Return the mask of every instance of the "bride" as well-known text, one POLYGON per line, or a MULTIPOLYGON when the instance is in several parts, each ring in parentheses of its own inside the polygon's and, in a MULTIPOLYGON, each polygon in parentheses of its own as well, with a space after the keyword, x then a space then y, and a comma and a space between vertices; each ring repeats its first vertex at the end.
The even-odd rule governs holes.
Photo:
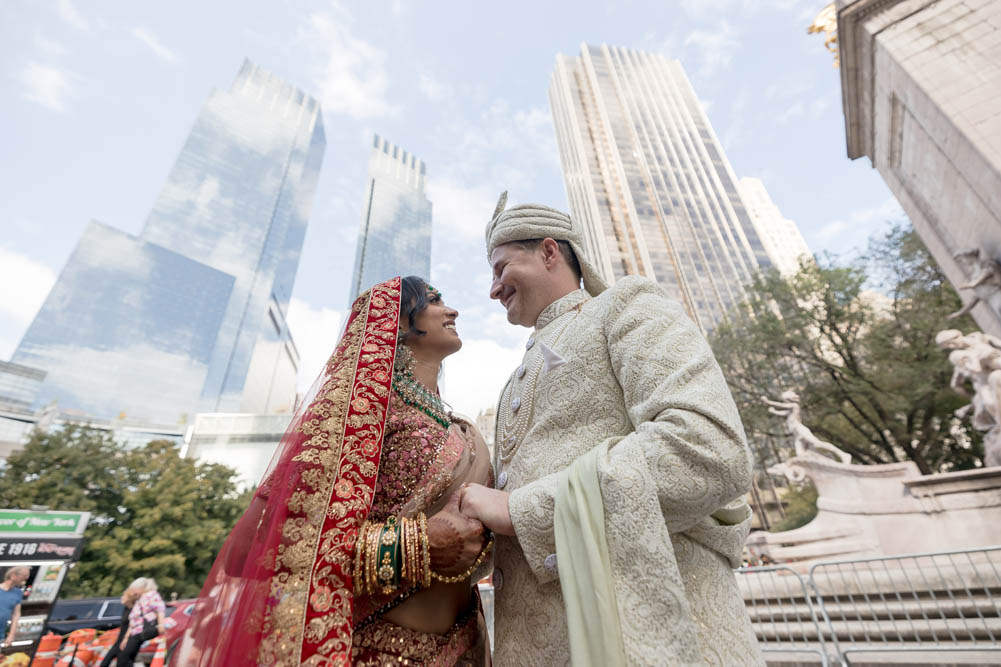
POLYGON ((492 472, 485 443, 471 424, 450 414, 438 395, 437 382, 441 361, 462 347, 454 322, 459 314, 445 305, 439 292, 414 276, 378 284, 355 300, 342 337, 304 405, 293 420, 253 501, 223 546, 206 581, 187 630, 171 660, 172 665, 413 665, 488 665, 489 647, 475 582, 494 542, 479 522, 459 513, 459 490, 465 482, 493 485, 492 472))

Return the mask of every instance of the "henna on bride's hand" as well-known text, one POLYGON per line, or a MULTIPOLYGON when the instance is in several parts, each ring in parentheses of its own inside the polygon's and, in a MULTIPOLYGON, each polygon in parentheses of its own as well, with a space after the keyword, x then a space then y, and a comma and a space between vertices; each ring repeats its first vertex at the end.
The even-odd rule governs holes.
POLYGON ((442 573, 454 569, 460 558, 463 544, 463 540, 452 519, 436 515, 428 520, 428 536, 431 568, 435 571, 442 573))

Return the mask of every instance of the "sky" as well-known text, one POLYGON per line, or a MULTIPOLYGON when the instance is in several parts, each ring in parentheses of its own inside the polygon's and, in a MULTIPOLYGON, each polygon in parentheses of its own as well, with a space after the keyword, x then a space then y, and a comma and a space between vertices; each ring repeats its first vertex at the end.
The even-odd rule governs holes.
POLYGON ((445 362, 442 395, 458 412, 473 416, 494 403, 507 374, 520 362, 529 330, 507 324, 502 307, 487 297, 490 279, 482 233, 502 189, 510 192, 509 204, 537 202, 568 210, 547 96, 556 53, 579 54, 582 43, 606 44, 658 52, 682 62, 738 177, 760 177, 784 215, 797 222, 813 253, 850 254, 903 213, 867 158, 851 162, 846 155, 839 75, 821 37, 805 32, 825 0, 687 0, 470 3, 435 1, 229 0, 138 3, 125 0, 3 0, 0 4, 0 250, 0 359, 9 359, 89 220, 97 220, 137 235, 199 111, 212 89, 228 89, 245 57, 317 97, 323 106, 327 147, 288 317, 302 360, 300 386, 309 386, 336 342, 345 314, 373 132, 382 135, 425 161, 433 217, 431 281, 460 313, 457 326, 465 347, 445 362))

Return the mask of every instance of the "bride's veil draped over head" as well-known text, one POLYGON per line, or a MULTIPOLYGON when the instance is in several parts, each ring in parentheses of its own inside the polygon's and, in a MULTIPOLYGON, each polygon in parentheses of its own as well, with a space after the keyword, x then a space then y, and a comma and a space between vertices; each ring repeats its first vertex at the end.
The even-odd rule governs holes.
POLYGON ((399 327, 401 279, 395 278, 373 287, 354 302, 341 338, 326 365, 291 422, 250 505, 225 542, 202 589, 187 630, 170 662, 174 666, 343 665, 350 664, 355 539, 372 506, 390 397, 393 364, 399 327))

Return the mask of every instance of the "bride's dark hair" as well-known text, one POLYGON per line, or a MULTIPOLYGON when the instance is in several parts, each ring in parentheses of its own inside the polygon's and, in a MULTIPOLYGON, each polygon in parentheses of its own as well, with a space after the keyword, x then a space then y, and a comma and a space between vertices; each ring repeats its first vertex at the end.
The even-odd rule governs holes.
POLYGON ((404 336, 404 341, 414 335, 421 336, 428 332, 417 329, 415 325, 415 319, 429 304, 427 297, 427 284, 422 278, 415 276, 408 276, 401 279, 401 322, 405 317, 408 324, 408 328, 404 336))

